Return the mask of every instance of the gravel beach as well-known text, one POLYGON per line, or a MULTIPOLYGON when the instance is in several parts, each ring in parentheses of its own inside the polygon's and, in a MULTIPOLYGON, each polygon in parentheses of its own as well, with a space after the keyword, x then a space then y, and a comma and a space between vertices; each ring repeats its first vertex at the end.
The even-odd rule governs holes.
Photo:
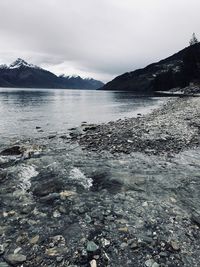
POLYGON ((99 151, 106 150, 112 153, 121 153, 142 152, 152 154, 170 154, 177 153, 186 149, 198 146, 200 142, 199 130, 200 130, 200 97, 182 97, 169 100, 165 105, 146 116, 122 120, 115 122, 93 126, 91 130, 87 130, 86 134, 80 137, 79 143, 87 149, 95 151, 99 151))

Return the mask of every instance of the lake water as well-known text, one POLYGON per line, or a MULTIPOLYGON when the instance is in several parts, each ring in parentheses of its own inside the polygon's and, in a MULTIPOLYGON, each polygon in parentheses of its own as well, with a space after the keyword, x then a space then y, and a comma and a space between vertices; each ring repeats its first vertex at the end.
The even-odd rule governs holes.
MULTIPOLYGON (((9 253, 21 245, 20 253, 26 253, 28 261, 24 266, 64 266, 63 262, 57 264, 57 258, 48 257, 47 253, 61 251, 63 258, 67 262, 65 266, 89 266, 90 256, 86 257, 88 240, 93 241, 100 246, 99 252, 98 266, 131 266, 144 266, 148 254, 167 249, 166 258, 172 260, 174 266, 182 266, 184 262, 189 262, 188 266, 197 267, 192 260, 191 251, 196 253, 195 259, 199 257, 199 233, 190 219, 192 211, 199 211, 200 203, 199 197, 200 185, 200 177, 199 150, 183 152, 172 157, 139 153, 113 155, 106 151, 99 153, 82 149, 75 140, 69 138, 68 131, 69 127, 78 126, 81 122, 96 123, 105 122, 121 118, 135 116, 139 113, 147 113, 164 102, 165 98, 139 98, 130 93, 70 90, 34 90, 0 89, 0 151, 18 144, 24 153, 18 156, 0 156, 0 191, 1 207, 3 214, 0 218, 0 229, 4 231, 0 240, 1 245, 6 242, 6 248, 9 253), (171 238, 180 244, 182 254, 170 253, 168 242, 171 238), (184 251, 189 251, 189 258, 177 264, 174 259, 178 255, 188 256, 184 251), (130 249, 127 241, 136 240, 138 245, 138 249, 130 249), (29 239, 38 236, 39 240, 37 244, 31 245, 29 239), (29 259, 34 259, 36 254, 38 262, 30 265, 29 259), (48 263, 40 264, 41 257, 48 263), (15 240, 25 240, 23 245, 15 240), (53 238, 58 238, 54 247, 53 238), (63 239, 67 251, 63 250, 63 239), (43 132, 39 131, 36 126, 41 127, 43 132), (133 259, 134 261, 128 263, 127 259, 133 259), (104 245, 105 241, 112 245, 104 245)), ((165 258, 153 253, 159 260, 165 258)))
POLYGON ((163 102, 163 98, 147 97, 135 97, 132 93, 112 92, 81 90, 44 89, 8 89, 0 88, 0 134, 1 138, 20 137, 31 137, 39 134, 35 127, 38 126, 42 128, 45 134, 48 134, 54 132, 64 132, 71 127, 78 126, 84 121, 91 123, 100 123, 127 117, 131 117, 136 116, 138 112, 143 114, 148 112, 163 102))

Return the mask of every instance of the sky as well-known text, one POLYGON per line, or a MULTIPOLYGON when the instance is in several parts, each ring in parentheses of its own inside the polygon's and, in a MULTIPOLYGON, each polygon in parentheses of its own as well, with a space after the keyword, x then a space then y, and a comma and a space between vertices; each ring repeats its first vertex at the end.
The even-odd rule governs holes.
POLYGON ((200 39, 200 0, 194 0, 75 0, 0 0, 0 64, 9 64, 19 57, 29 62, 51 71, 58 75, 62 74, 71 75, 80 75, 84 77, 92 77, 106 82, 123 73, 137 69, 164 58, 180 50, 189 45, 189 41, 194 31, 200 39))

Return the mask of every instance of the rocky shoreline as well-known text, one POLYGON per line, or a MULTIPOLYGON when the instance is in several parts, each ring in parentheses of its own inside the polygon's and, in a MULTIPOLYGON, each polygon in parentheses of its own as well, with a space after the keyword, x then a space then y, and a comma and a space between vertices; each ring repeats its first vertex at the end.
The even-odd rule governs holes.
POLYGON ((80 128, 71 130, 71 138, 67 135, 56 135, 38 140, 30 140, 21 144, 17 143, 11 148, 6 148, 1 152, 0 161, 0 267, 18 266, 29 267, 59 267, 63 266, 78 267, 116 267, 121 266, 134 267, 200 267, 200 202, 199 198, 200 188, 199 161, 200 98, 187 97, 171 99, 162 107, 145 116, 117 121, 99 125, 88 125, 84 123, 80 128))
POLYGON ((93 126, 87 129, 85 134, 80 134, 78 140, 80 145, 87 149, 94 151, 103 151, 105 150, 115 154, 118 153, 125 153, 129 154, 133 152, 139 152, 151 154, 170 154, 177 153, 186 149, 191 148, 198 147, 200 143, 200 138, 199 134, 200 128, 200 101, 198 97, 185 97, 181 98, 173 98, 160 108, 145 116, 139 116, 136 118, 132 118, 104 124, 93 126))

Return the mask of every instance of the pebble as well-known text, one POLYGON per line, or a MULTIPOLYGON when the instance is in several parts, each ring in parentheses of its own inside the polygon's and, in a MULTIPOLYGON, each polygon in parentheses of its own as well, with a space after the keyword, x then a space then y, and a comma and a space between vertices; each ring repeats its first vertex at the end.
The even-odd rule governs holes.
POLYGON ((63 261, 64 257, 62 256, 58 256, 57 258, 56 256, 56 261, 59 263, 63 261))
POLYGON ((60 192, 60 197, 63 201, 64 200, 69 197, 74 196, 77 194, 76 192, 72 191, 64 191, 60 192))
POLYGON ((91 262, 90 260, 90 266, 93 267, 97 267, 97 264, 95 259, 94 258, 91 262))
POLYGON ((53 217, 55 218, 59 218, 61 215, 59 211, 55 210, 53 213, 53 217))
POLYGON ((124 227, 117 229, 121 232, 128 232, 128 228, 127 227, 124 227))
POLYGON ((34 236, 34 237, 30 239, 30 244, 34 244, 32 245, 36 244, 39 240, 39 235, 38 235, 34 236))
POLYGON ((177 242, 175 241, 171 241, 170 243, 173 249, 173 250, 177 251, 181 249, 180 248, 177 242))
POLYGON ((161 252, 159 253, 160 257, 167 257, 168 256, 166 252, 161 252))
POLYGON ((87 251, 92 252, 94 252, 98 250, 99 248, 100 247, 93 242, 94 241, 89 241, 87 244, 87 251))
POLYGON ((150 260, 145 261, 145 266, 148 267, 152 267, 154 263, 154 260, 152 259, 148 259, 150 260))
POLYGON ((120 245, 120 247, 123 251, 125 248, 127 248, 128 244, 124 242, 120 245))
POLYGON ((109 240, 102 238, 101 241, 103 247, 106 247, 110 245, 110 240, 109 240))

